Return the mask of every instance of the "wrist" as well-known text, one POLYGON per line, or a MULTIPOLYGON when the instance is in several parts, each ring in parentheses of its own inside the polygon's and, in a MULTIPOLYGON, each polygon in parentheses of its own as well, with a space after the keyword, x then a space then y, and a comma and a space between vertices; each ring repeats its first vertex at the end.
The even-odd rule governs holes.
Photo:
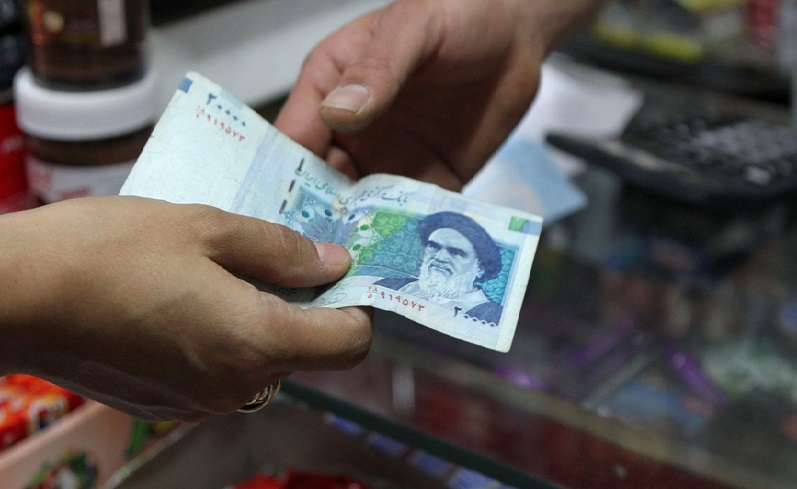
POLYGON ((0 216, 0 280, 4 285, 0 290, 0 327, 4 340, 0 345, 0 374, 13 373, 31 373, 32 362, 39 353, 37 345, 43 333, 43 313, 53 308, 50 301, 56 299, 52 295, 57 288, 52 284, 50 277, 54 276, 53 263, 46 263, 48 254, 41 247, 41 240, 57 240, 58 236, 45 236, 45 227, 40 225, 36 217, 40 210, 18 212, 0 216))

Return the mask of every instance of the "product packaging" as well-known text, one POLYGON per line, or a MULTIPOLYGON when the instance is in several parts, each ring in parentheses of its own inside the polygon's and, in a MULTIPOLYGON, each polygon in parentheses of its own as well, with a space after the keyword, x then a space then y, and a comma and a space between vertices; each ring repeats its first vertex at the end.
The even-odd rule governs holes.
POLYGON ((55 90, 37 83, 28 68, 22 68, 13 82, 18 124, 26 136, 28 151, 26 165, 30 188, 43 204, 79 197, 117 194, 150 135, 156 116, 154 93, 156 86, 156 74, 151 70, 142 80, 123 86, 104 90, 82 91, 55 90))

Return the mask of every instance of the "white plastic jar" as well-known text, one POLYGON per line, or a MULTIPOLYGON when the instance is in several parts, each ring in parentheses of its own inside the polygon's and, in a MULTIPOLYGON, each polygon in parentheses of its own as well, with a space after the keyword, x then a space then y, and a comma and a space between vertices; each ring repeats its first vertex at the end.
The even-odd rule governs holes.
POLYGON ((156 116, 155 98, 156 74, 150 71, 143 79, 125 86, 96 91, 60 91, 38 85, 28 68, 22 68, 14 79, 14 94, 18 125, 25 134, 27 146, 26 169, 31 190, 45 204, 76 197, 117 195, 150 135, 156 116))

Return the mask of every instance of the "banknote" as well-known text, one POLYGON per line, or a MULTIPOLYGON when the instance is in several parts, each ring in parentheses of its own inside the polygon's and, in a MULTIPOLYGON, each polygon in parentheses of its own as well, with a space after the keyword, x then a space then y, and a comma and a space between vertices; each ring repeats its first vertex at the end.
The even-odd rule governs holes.
POLYGON ((258 287, 304 307, 340 307, 366 305, 393 312, 448 335, 498 351, 509 351, 543 221, 534 215, 478 201, 433 185, 395 175, 375 174, 355 181, 334 169, 305 148, 288 138, 225 89, 192 71, 182 80, 120 192, 178 203, 199 203, 284 225, 315 241, 337 243, 348 248, 353 260, 349 272, 337 282, 317 289, 286 290, 253 281, 258 287))

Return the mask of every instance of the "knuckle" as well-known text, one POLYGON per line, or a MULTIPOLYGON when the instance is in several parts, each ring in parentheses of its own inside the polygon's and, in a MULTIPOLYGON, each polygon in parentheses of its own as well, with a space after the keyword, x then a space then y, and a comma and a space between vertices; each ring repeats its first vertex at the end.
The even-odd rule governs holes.
POLYGON ((275 258, 279 259, 285 268, 286 272, 295 271, 297 268, 301 270, 310 269, 317 265, 318 255, 310 240, 302 236, 286 227, 279 225, 273 225, 273 239, 270 240, 274 245, 275 258))
POLYGON ((302 64, 302 72, 308 67, 318 63, 325 62, 329 56, 322 48, 322 46, 317 46, 309 52, 303 59, 302 64))
POLYGON ((368 56, 359 59, 351 63, 347 68, 347 72, 356 78, 364 80, 368 80, 368 85, 375 85, 388 86, 396 82, 398 76, 394 72, 394 68, 389 59, 368 56))
POLYGON ((291 230, 281 225, 277 227, 278 231, 278 236, 276 240, 282 247, 282 251, 287 260, 303 262, 308 257, 309 245, 309 240, 303 237, 291 230))
POLYGON ((205 237, 210 239, 225 235, 229 232, 231 225, 230 221, 226 218, 227 213, 215 207, 197 204, 191 204, 187 207, 189 215, 188 218, 188 223, 196 232, 205 237))

